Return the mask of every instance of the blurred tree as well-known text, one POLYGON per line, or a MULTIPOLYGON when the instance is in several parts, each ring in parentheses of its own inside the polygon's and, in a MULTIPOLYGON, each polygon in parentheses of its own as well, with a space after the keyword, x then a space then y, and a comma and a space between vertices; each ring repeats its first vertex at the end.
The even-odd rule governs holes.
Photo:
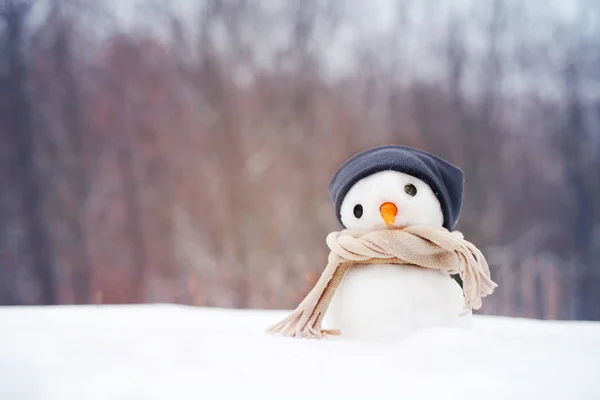
POLYGON ((50 40, 50 50, 53 68, 53 79, 58 85, 52 94, 59 108, 58 115, 64 136, 55 155, 56 168, 60 171, 66 193, 62 194, 64 205, 60 207, 61 217, 66 223, 69 236, 66 240, 72 243, 73 257, 69 270, 72 277, 73 302, 77 304, 87 304, 91 299, 91 266, 88 253, 88 236, 86 224, 86 205, 89 194, 89 173, 87 140, 85 130, 84 99, 79 76, 74 58, 74 41, 76 34, 73 20, 69 18, 69 9, 66 1, 52 4, 45 27, 47 36, 50 40))
POLYGON ((563 72, 566 104, 563 123, 558 126, 556 146, 565 168, 565 177, 564 186, 567 191, 570 208, 571 249, 575 270, 571 272, 575 281, 575 316, 579 319, 591 320, 600 319, 600 281, 598 277, 597 261, 593 259, 592 254, 595 224, 597 220, 595 216, 599 211, 600 200, 596 194, 598 190, 597 169, 598 165, 591 150, 592 139, 587 127, 586 118, 586 108, 582 101, 580 67, 575 63, 578 58, 576 54, 568 51, 563 72))
POLYGON ((0 18, 4 25, 4 46, 2 58, 6 64, 5 88, 6 124, 1 140, 5 147, 3 156, 8 158, 7 192, 11 193, 13 186, 16 190, 13 195, 19 199, 20 205, 15 211, 18 218, 23 220, 24 233, 22 237, 26 244, 23 249, 26 253, 12 256, 20 262, 14 267, 20 269, 31 268, 38 280, 39 294, 34 302, 42 304, 54 304, 57 300, 53 260, 51 250, 46 221, 43 217, 43 194, 36 164, 36 136, 32 122, 34 117, 28 87, 28 62, 26 54, 27 40, 26 21, 33 5, 33 1, 19 0, 1 0, 0 5, 0 18))

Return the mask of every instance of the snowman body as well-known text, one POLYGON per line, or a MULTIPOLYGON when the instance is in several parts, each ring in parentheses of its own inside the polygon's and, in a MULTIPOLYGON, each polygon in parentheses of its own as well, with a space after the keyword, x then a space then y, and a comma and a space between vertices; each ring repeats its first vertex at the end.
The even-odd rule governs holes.
POLYGON ((447 326, 466 327, 470 321, 470 314, 462 315, 464 304, 462 290, 456 281, 443 272, 412 266, 388 264, 370 264, 351 267, 346 273, 332 300, 327 314, 326 325, 339 329, 344 337, 352 339, 383 341, 402 339, 421 329, 447 326))
MULTIPOLYGON (((421 329, 452 326, 465 327, 470 323, 470 313, 464 314, 464 302, 462 290, 458 283, 444 272, 411 265, 383 264, 356 264, 347 271, 330 304, 325 320, 326 326, 340 330, 343 337, 354 339, 384 341, 401 339, 421 329)), ((340 212, 342 224, 349 230, 382 230, 414 225, 443 226, 443 216, 440 204, 432 190, 426 183, 410 175, 388 169, 363 178, 353 185, 344 198, 340 212)))

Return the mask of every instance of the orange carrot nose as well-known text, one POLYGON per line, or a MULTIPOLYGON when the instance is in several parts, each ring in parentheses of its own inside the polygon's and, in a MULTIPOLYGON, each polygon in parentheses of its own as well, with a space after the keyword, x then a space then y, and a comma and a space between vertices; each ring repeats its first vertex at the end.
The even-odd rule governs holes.
POLYGON ((390 202, 384 202, 380 207, 380 213, 387 226, 391 226, 394 222, 396 216, 398 212, 398 210, 395 204, 390 202))

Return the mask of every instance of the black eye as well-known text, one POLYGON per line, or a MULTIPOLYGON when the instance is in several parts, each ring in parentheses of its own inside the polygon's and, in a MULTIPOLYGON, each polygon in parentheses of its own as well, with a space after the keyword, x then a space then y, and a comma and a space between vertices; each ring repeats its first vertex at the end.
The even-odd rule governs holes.
POLYGON ((362 205, 358 204, 354 206, 353 212, 355 217, 357 218, 361 218, 363 214, 363 209, 362 205))
POLYGON ((414 197, 417 193, 417 188, 412 184, 406 184, 404 188, 405 192, 412 197, 414 197))

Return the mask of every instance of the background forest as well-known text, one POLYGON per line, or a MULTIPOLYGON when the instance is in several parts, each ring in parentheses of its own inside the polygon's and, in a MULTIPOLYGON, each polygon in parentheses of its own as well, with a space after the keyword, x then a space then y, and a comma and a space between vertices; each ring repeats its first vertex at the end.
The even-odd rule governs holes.
POLYGON ((244 308, 292 308, 304 297, 322 271, 327 257, 326 234, 338 228, 327 194, 327 183, 344 159, 371 146, 394 143, 418 147, 450 160, 466 172, 465 203, 457 228, 486 254, 499 289, 485 302, 481 313, 551 319, 600 319, 600 1, 585 0, 535 2, 511 0, 468 1, 218 0, 188 1, 0 0, 0 305, 173 302, 193 305, 244 308))

